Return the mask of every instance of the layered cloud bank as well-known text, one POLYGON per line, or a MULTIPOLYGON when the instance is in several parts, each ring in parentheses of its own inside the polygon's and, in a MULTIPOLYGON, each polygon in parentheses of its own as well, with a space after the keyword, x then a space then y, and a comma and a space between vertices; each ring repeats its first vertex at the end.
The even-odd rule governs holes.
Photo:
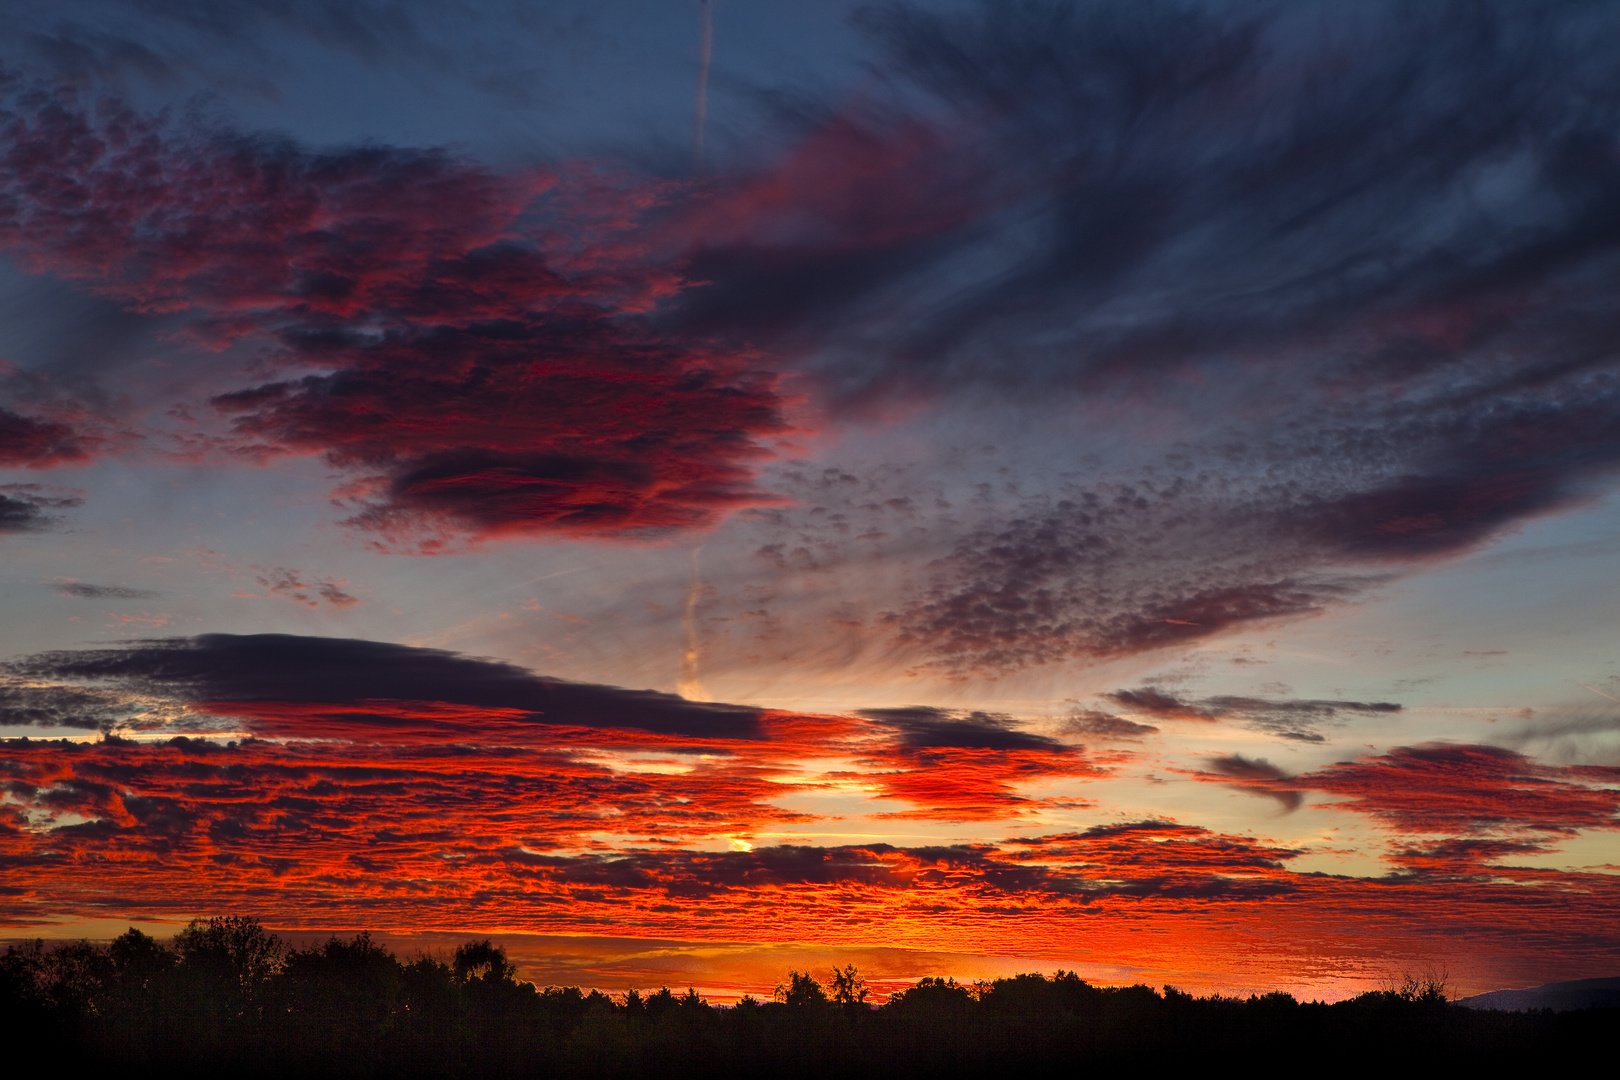
POLYGON ((7 666, 9 716, 124 731, 93 742, 11 739, 0 752, 7 794, 5 919, 18 925, 71 915, 179 917, 206 904, 246 905, 286 924, 370 925, 399 930, 469 928, 840 944, 847 926, 895 945, 1048 954, 1055 939, 1097 961, 1147 914, 1181 928, 1160 945, 1183 959, 1201 953, 1193 928, 1220 926, 1221 941, 1331 917, 1337 933, 1377 933, 1432 949, 1461 923, 1504 943, 1533 917, 1557 965, 1617 954, 1620 942, 1598 931, 1617 915, 1613 875, 1540 869, 1523 861, 1582 834, 1620 829, 1620 770, 1546 765, 1496 746, 1406 746, 1297 776, 1237 755, 1191 778, 1231 784, 1298 809, 1308 796, 1332 815, 1358 815, 1388 836, 1384 876, 1338 877, 1289 869, 1307 850, 1158 818, 970 844, 797 846, 773 841, 828 819, 794 803, 803 792, 846 790, 855 815, 991 822, 1004 830, 1049 805, 1037 792, 1054 778, 1081 785, 1131 767, 1129 755, 1090 753, 996 717, 926 708, 868 710, 862 717, 796 715, 546 679, 506 664, 376 642, 214 635, 31 657, 7 666))

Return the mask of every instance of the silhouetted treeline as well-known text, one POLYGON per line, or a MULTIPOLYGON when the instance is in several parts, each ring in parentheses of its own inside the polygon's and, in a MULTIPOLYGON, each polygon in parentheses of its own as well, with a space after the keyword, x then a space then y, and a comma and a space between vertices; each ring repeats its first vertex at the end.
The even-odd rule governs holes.
POLYGON ((608 994, 522 983, 502 949, 487 941, 464 944, 447 960, 421 955, 403 960, 365 935, 292 949, 248 917, 196 920, 166 945, 132 928, 107 946, 84 942, 9 948, 0 961, 0 1022, 15 1056, 23 1046, 48 1047, 53 1063, 114 1067, 119 1075, 670 1077, 687 1076, 801 1077, 998 1075, 1012 1068, 1065 1069, 1080 1066, 1226 1062, 1327 1069, 1360 1065, 1404 1072, 1415 1063, 1541 1065, 1606 1049, 1620 1009, 1562 1013, 1486 1013, 1447 1004, 1441 984, 1417 982, 1330 1005, 1298 1002, 1289 995, 1197 998, 1169 987, 1095 988, 1071 973, 1018 976, 970 986, 930 978, 874 1007, 854 966, 834 969, 826 985, 809 973, 791 972, 770 1003, 747 998, 731 1009, 712 1008, 694 991, 608 994))

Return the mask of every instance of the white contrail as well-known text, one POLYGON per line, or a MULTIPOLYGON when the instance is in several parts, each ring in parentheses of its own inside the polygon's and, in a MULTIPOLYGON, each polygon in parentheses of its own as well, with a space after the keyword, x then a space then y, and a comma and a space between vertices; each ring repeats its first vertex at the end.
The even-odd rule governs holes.
POLYGON ((699 677, 700 646, 695 613, 703 590, 699 567, 699 558, 702 548, 701 544, 691 552, 691 582, 682 619, 684 642, 679 676, 677 683, 677 693, 690 700, 706 700, 706 695, 699 677))
POLYGON ((712 0, 700 0, 701 20, 700 53, 696 93, 694 144, 694 169, 701 174, 704 170, 704 140, 707 106, 707 87, 712 49, 712 0))
POLYGON ((576 567, 568 569, 556 571, 538 576, 519 583, 511 588, 520 588, 530 584, 556 577, 578 572, 586 568, 584 567, 576 567))
POLYGON ((1586 684, 1577 684, 1589 690, 1612 701, 1620 702, 1620 698, 1616 698, 1612 696, 1586 684))

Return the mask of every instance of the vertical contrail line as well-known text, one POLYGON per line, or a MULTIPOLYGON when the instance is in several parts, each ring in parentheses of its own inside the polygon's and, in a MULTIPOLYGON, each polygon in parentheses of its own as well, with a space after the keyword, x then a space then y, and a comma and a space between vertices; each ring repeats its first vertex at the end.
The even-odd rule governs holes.
POLYGON ((691 581, 682 618, 684 641, 677 691, 679 695, 690 700, 707 700, 699 675, 700 646, 696 618, 696 612, 702 591, 699 561, 702 544, 691 551, 691 581))
POLYGON ((712 49, 712 0, 700 0, 701 26, 699 63, 696 91, 694 141, 694 170, 700 174, 704 171, 704 141, 707 106, 707 87, 712 49))

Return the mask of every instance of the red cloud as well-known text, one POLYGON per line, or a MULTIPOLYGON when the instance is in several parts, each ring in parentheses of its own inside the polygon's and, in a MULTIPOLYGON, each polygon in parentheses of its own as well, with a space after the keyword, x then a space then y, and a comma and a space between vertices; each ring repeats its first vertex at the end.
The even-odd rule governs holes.
MULTIPOLYGON (((998 843, 939 847, 760 847, 748 853, 679 849, 682 841, 785 823, 795 816, 766 802, 776 785, 742 754, 677 755, 689 772, 625 773, 574 751, 425 740, 385 745, 248 741, 233 745, 178 739, 165 744, 10 742, 0 746, 0 768, 10 799, 0 838, 6 885, 0 917, 16 924, 56 917, 185 917, 200 910, 251 910, 281 925, 642 935, 742 941, 868 942, 1078 958, 1203 974, 1230 982, 1323 972, 1366 976, 1365 965, 1460 933, 1512 958, 1533 923, 1538 970, 1570 971, 1619 952, 1620 886, 1608 875, 1492 867, 1460 894, 1444 873, 1358 879, 1292 871, 1295 849, 1160 820, 998 843)), ((1464 852, 1434 852, 1451 872, 1464 852)), ((1514 853, 1494 848, 1472 854, 1490 858, 1514 853)))
POLYGON ((87 439, 66 424, 57 421, 23 416, 0 407, 0 467, 7 468, 25 467, 38 468, 88 461, 91 456, 87 439))
POLYGON ((873 771, 856 774, 862 782, 876 786, 879 798, 904 800, 916 804, 915 810, 875 813, 878 818, 958 821, 1002 819, 1038 808, 1038 801, 1016 793, 1013 785, 1059 777, 1096 777, 1106 772, 1073 749, 1029 750, 935 747, 917 750, 903 749, 863 760, 862 765, 873 771))
POLYGON ((1292 786, 1342 796, 1346 800, 1337 805, 1369 815, 1403 832, 1468 836, 1500 830, 1568 834, 1584 828, 1620 828, 1620 789, 1599 784, 1620 785, 1620 769, 1565 768, 1540 764, 1514 751, 1483 745, 1431 744, 1394 749, 1383 755, 1345 762, 1287 781, 1292 786))
POLYGON ((1074 749, 1019 729, 1008 718, 914 706, 845 717, 779 713, 550 680, 496 662, 379 643, 271 636, 191 639, 41 655, 8 667, 28 680, 29 704, 54 724, 77 712, 115 726, 122 694, 165 699, 254 732, 259 738, 81 743, 15 740, 0 744, 1 920, 25 924, 63 917, 187 917, 201 910, 250 910, 280 925, 641 935, 701 940, 866 942, 1040 955, 1212 973, 1241 983, 1246 963, 1296 970, 1306 953, 1364 966, 1368 955, 1396 958, 1464 932, 1504 956, 1519 956, 1527 926, 1535 926, 1538 971, 1572 972, 1595 956, 1620 955, 1620 886, 1612 876, 1512 866, 1513 856, 1537 850, 1536 833, 1612 825, 1614 770, 1563 770, 1486 747, 1416 747, 1290 780, 1260 761, 1221 759, 1219 778, 1335 792, 1408 832, 1447 825, 1464 835, 1433 843, 1403 839, 1398 875, 1358 879, 1292 870, 1299 849, 1168 821, 1131 822, 1042 837, 950 846, 768 846, 762 839, 811 820, 781 802, 821 783, 815 762, 856 760, 859 769, 835 776, 943 818, 1014 817, 1030 806, 1016 786, 1050 776, 1092 776, 1100 767, 1074 749), (1468 835, 1483 807, 1495 806, 1482 831, 1519 829, 1520 836, 1468 835), (734 837, 754 840, 754 851, 716 852, 734 837))
MULTIPOLYGON (((728 507, 767 498, 750 485, 763 438, 784 430, 783 401, 752 353, 655 326, 652 310, 685 287, 677 254, 650 251, 648 217, 679 190, 654 183, 618 183, 592 173, 500 175, 446 153, 374 147, 320 154, 281 141, 167 126, 111 104, 92 114, 66 93, 27 95, 0 134, 0 242, 38 271, 56 272, 139 311, 185 313, 193 338, 216 347, 246 336, 272 342, 282 364, 321 371, 219 395, 214 404, 232 418, 235 445, 257 453, 316 453, 356 475, 354 524, 431 551, 449 534, 482 537, 546 532, 634 534, 706 526, 728 507)), ((0 453, 42 464, 71 455, 71 432, 0 413, 0 453)))
MULTIPOLYGON (((933 846, 758 847, 749 853, 692 850, 691 842, 782 827, 800 816, 772 805, 787 756, 812 752, 817 743, 676 746, 676 736, 578 728, 553 733, 597 748, 485 743, 512 718, 419 708, 414 736, 369 743, 343 740, 364 732, 333 727, 337 740, 72 744, 17 740, 0 745, 0 778, 9 797, 0 826, 0 922, 30 924, 67 917, 185 918, 199 911, 249 910, 282 926, 629 935, 749 942, 869 942, 1122 964, 1238 985, 1288 978, 1375 978, 1416 951, 1427 954, 1466 932, 1471 949, 1557 976, 1620 957, 1620 888, 1613 876, 1479 865, 1523 850, 1512 845, 1408 852, 1412 873, 1361 880, 1290 870, 1298 850, 1171 822, 1140 822, 992 844, 933 846), (608 744, 639 737, 642 773, 608 744), (1452 884, 1459 871, 1471 874, 1465 891, 1452 884)), ((771 717, 765 726, 810 737, 863 738, 856 722, 771 717)))

